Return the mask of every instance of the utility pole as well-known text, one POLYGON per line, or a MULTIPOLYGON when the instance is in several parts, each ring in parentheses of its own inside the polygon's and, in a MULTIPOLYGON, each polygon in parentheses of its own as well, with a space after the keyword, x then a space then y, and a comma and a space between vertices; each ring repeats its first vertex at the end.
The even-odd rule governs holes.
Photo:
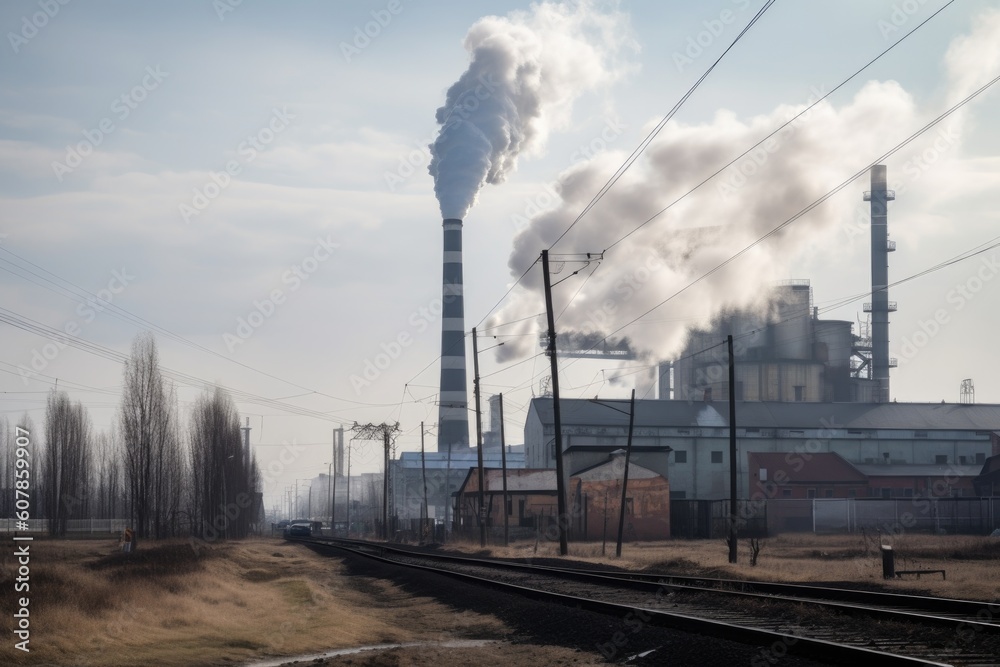
POLYGON ((447 446, 447 462, 446 479, 445 502, 445 543, 451 534, 452 526, 451 527, 452 516, 451 512, 452 508, 451 483, 451 456, 452 448, 447 446))
POLYGON ((331 469, 329 482, 331 487, 330 492, 331 532, 331 536, 336 536, 335 525, 336 481, 336 475, 340 474, 342 465, 342 461, 337 461, 338 453, 338 432, 341 451, 343 447, 343 427, 333 430, 332 448, 331 469))
POLYGON ((335 536, 335 527, 333 501, 334 494, 330 486, 335 483, 332 470, 333 466, 333 461, 328 466, 328 491, 330 491, 330 501, 329 505, 330 509, 331 525, 331 536, 335 536))
POLYGON ((622 492, 616 551, 616 557, 621 557, 627 498, 627 489, 630 457, 632 446, 634 421, 635 407, 635 389, 633 388, 631 393, 627 442, 623 476, 622 492))
POLYGON ((350 539, 351 521, 351 501, 350 497, 351 485, 351 463, 350 459, 351 451, 350 443, 347 447, 347 494, 346 498, 347 502, 347 524, 346 537, 350 539))
POLYGON ((737 563, 738 550, 737 545, 737 458, 736 435, 735 400, 735 366, 733 346, 733 335, 727 335, 728 359, 729 403, 729 413, 730 431, 729 435, 730 473, 730 500, 729 563, 737 563))
POLYGON ((250 456, 250 421, 248 416, 246 419, 246 426, 241 428, 241 431, 243 431, 244 441, 244 461, 249 462, 250 456))
POLYGON ((509 524, 508 501, 507 474, 506 446, 505 439, 503 403, 503 396, 501 392, 498 403, 501 451, 503 502, 504 530, 504 547, 509 546, 509 524))
POLYGON ((356 433, 357 439, 372 440, 382 440, 384 451, 384 464, 383 487, 382 538, 388 542, 389 536, 389 527, 388 523, 389 511, 389 495, 390 455, 391 447, 395 437, 400 431, 399 422, 391 424, 387 423, 375 424, 371 423, 362 425, 355 422, 351 430, 356 433))
POLYGON ((480 546, 485 548, 487 534, 486 521, 487 515, 485 501, 483 449, 482 428, 480 396, 480 389, 477 334, 475 326, 472 330, 472 337, 474 368, 474 392, 476 423, 477 444, 479 517, 480 531, 480 546))
POLYGON ((425 437, 424 426, 424 422, 420 422, 421 438, 421 463, 423 494, 423 508, 422 517, 423 521, 421 527, 421 541, 423 541, 424 529, 428 519, 429 511, 428 507, 427 488, 426 473, 425 450, 424 435, 425 437))
POLYGON ((568 549, 566 529, 567 519, 563 457, 561 430, 561 420, 556 343, 556 337, 549 270, 548 249, 541 252, 549 344, 547 352, 550 358, 551 376, 551 385, 553 396, 553 412, 555 436, 555 452, 557 479, 557 524, 560 548, 560 555, 564 556, 568 555, 568 549))

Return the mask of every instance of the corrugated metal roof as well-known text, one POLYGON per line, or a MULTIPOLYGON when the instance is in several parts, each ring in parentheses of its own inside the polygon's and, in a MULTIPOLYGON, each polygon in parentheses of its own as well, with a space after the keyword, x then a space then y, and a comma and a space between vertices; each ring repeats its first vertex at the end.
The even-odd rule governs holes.
MULTIPOLYGON (((736 406, 737 426, 741 428, 772 428, 815 429, 830 428, 1000 431, 1000 404, 891 403, 878 404, 856 403, 812 403, 738 402, 736 406)), ((728 427, 728 402, 700 402, 643 400, 636 402, 635 426, 696 427, 728 427)), ((584 399, 561 399, 563 425, 628 426, 628 416, 601 404, 606 403, 627 411, 628 401, 600 399, 600 404, 584 399)), ((552 399, 536 398, 531 401, 531 407, 545 423, 552 423, 552 399)))

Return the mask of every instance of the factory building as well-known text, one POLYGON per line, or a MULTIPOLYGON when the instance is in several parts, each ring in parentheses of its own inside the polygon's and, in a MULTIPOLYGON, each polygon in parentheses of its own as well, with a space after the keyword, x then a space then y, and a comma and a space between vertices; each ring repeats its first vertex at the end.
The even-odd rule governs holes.
MULTIPOLYGON (((422 458, 420 452, 401 452, 399 458, 390 461, 390 474, 392 513, 401 520, 420 519, 422 510, 424 481, 427 485, 428 515, 439 523, 451 524, 454 497, 470 470, 478 470, 478 456, 475 448, 462 452, 426 452, 422 458)), ((525 467, 524 445, 507 446, 506 463, 508 470, 519 470, 525 467)), ((500 469, 502 465, 501 453, 498 448, 491 450, 484 449, 483 467, 500 469)))
MULTIPOLYGON (((807 402, 875 402, 879 385, 871 376, 871 340, 864 325, 860 335, 854 335, 852 322, 840 320, 821 320, 812 304, 812 290, 808 280, 789 280, 772 287, 767 303, 758 311, 748 309, 734 310, 716 319, 711 328, 691 330, 683 350, 674 363, 661 365, 659 376, 659 398, 702 402, 706 397, 724 401, 729 396, 727 347, 719 344, 731 333, 734 337, 735 395, 737 401, 807 402)), ((895 360, 888 360, 888 365, 895 366, 895 360)))
POLYGON ((658 380, 659 398, 679 400, 728 399, 728 349, 719 343, 732 334, 735 360, 735 401, 888 403, 890 399, 889 372, 898 362, 889 356, 889 314, 896 311, 897 303, 888 300, 888 257, 897 247, 889 238, 887 207, 896 194, 887 188, 887 167, 877 164, 870 169, 870 190, 864 193, 864 200, 870 202, 871 298, 862 306, 869 319, 859 323, 856 335, 851 321, 821 320, 812 303, 812 291, 808 280, 789 280, 772 287, 765 304, 756 309, 735 309, 717 318, 708 329, 692 329, 684 349, 673 364, 661 364, 658 380))
MULTIPOLYGON (((615 539, 619 525, 625 452, 617 449, 598 464, 570 473, 569 490, 575 510, 569 527, 574 539, 590 540, 615 539)), ((555 469, 529 469, 507 470, 507 497, 508 529, 515 538, 529 536, 537 531, 550 534, 555 528, 557 513, 557 490, 555 469)), ((669 484, 663 475, 630 462, 623 534, 625 540, 655 540, 668 538, 670 534, 669 484)), ((479 486, 477 470, 469 471, 457 494, 456 529, 471 537, 478 530, 479 502, 479 486)), ((503 475, 501 470, 487 468, 484 472, 484 498, 487 528, 494 532, 503 525, 503 475)))
MULTIPOLYGON (((801 466, 817 453, 833 453, 871 477, 886 476, 904 466, 982 466, 988 457, 1000 455, 1000 405, 976 404, 868 403, 794 403, 746 401, 736 406, 738 495, 746 499, 756 490, 748 470, 748 452, 780 453, 788 470, 801 466)), ((672 499, 721 499, 729 497, 729 428, 727 402, 698 402, 644 400, 635 402, 632 462, 668 478, 672 499)), ((593 400, 561 399, 561 411, 565 470, 575 472, 606 460, 613 451, 626 447, 629 417, 593 400)), ((555 468, 554 431, 551 398, 532 399, 525 425, 526 468, 555 468)), ((884 486, 899 487, 898 481, 884 486)))

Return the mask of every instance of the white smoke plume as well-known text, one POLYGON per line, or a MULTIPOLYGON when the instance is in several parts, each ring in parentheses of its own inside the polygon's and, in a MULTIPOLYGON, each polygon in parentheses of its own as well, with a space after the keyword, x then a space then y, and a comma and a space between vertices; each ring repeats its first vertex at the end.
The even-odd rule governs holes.
MULTIPOLYGON (((557 312, 566 307, 557 324, 560 334, 626 335, 633 347, 667 360, 681 349, 689 326, 704 325, 726 308, 758 306, 769 282, 792 277, 785 273, 792 260, 846 246, 851 225, 867 238, 867 217, 862 227, 857 218, 861 190, 868 189, 867 176, 721 270, 687 290, 634 325, 618 331, 620 326, 642 315, 795 214, 997 74, 1000 63, 1000 11, 979 16, 973 33, 954 41, 945 59, 948 73, 946 94, 921 106, 896 81, 868 81, 849 99, 829 99, 609 251, 601 265, 587 278, 593 268, 566 262, 562 276, 579 269, 579 275, 554 291, 557 312)), ((669 123, 622 180, 553 249, 554 254, 599 252, 665 207, 807 106, 779 106, 767 114, 744 120, 725 110, 701 125, 669 123)), ((606 153, 559 175, 561 206, 540 215, 516 237, 509 263, 512 277, 519 277, 576 217, 624 160, 625 154, 606 153)), ((490 327, 511 323, 493 332, 512 335, 497 353, 500 361, 537 353, 536 338, 524 334, 545 330, 545 323, 532 317, 543 303, 540 270, 529 271, 509 302, 488 322, 490 327)), ((961 111, 887 161, 890 186, 900 189, 920 177, 919 156, 937 141, 948 145, 933 167, 942 174, 961 162, 961 111)), ((917 185, 906 192, 906 197, 927 197, 917 185)))
POLYGON ((490 16, 479 20, 470 29, 463 43, 470 54, 470 66, 447 92, 445 105, 437 110, 437 122, 442 125, 439 136, 430 147, 432 156, 429 166, 443 217, 463 219, 475 202, 478 191, 485 183, 500 184, 516 168, 519 155, 542 150, 550 131, 568 122, 573 102, 584 93, 614 81, 629 69, 619 58, 620 51, 633 45, 627 16, 615 10, 601 13, 590 0, 570 3, 541 3, 505 17, 490 16))

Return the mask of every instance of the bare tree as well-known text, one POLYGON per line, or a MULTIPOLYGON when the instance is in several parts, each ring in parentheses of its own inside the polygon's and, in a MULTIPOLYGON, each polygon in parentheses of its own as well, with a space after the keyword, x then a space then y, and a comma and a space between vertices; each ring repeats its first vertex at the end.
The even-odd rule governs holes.
POLYGON ((92 517, 102 519, 119 519, 124 510, 122 470, 122 453, 116 430, 112 429, 110 433, 102 432, 95 438, 94 460, 93 500, 91 504, 92 517))
POLYGON ((200 538, 209 540, 246 537, 259 518, 255 516, 258 506, 259 474, 253 454, 244 448, 238 414, 232 399, 221 389, 216 388, 214 392, 200 396, 194 408, 190 430, 192 483, 192 512, 194 519, 193 533, 200 538))
MULTIPOLYGON (((13 452, 19 434, 25 437, 28 442, 27 448, 27 467, 29 484, 28 489, 28 501, 30 509, 30 517, 37 518, 40 514, 41 504, 40 483, 42 479, 42 466, 43 460, 40 448, 42 441, 41 434, 36 432, 33 422, 27 412, 16 423, 16 428, 12 430, 9 424, 5 423, 6 443, 9 448, 4 452, 13 452)), ((14 516, 15 504, 15 458, 11 456, 7 475, 9 479, 9 499, 8 512, 4 516, 14 516)))
POLYGON ((138 336, 133 342, 131 354, 124 367, 123 401, 120 419, 123 451, 123 468, 129 517, 138 537, 166 537, 178 531, 183 472, 181 446, 171 394, 166 388, 160 370, 155 339, 149 333, 138 336))
POLYGON ((14 484, 15 480, 15 438, 12 432, 11 427, 6 417, 0 416, 0 452, 4 452, 0 459, 0 517, 10 517, 14 515, 15 488, 14 484))
POLYGON ((45 445, 41 480, 44 512, 49 522, 49 534, 55 536, 62 536, 66 534, 68 520, 88 517, 91 439, 89 419, 81 403, 72 404, 66 392, 53 392, 48 397, 45 420, 45 445))

